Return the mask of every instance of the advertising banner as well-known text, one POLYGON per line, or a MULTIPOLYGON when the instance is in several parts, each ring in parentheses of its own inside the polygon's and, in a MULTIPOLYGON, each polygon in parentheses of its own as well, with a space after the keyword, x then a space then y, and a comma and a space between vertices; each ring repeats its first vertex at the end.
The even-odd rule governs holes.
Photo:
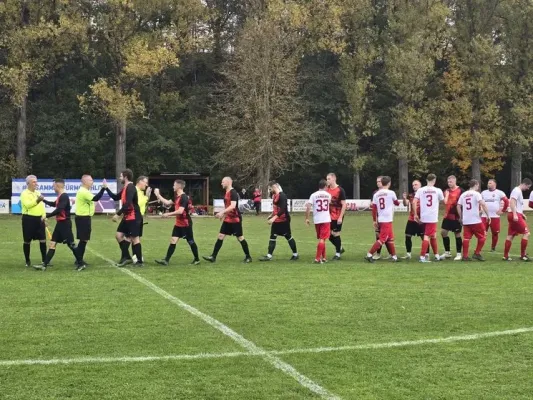
POLYGON ((7 214, 10 212, 9 205, 9 200, 0 200, 0 214, 7 214))
MULTIPOLYGON (((14 214, 21 214, 20 194, 26 189, 26 182, 24 178, 12 179, 12 194, 11 201, 12 207, 11 212, 14 214)), ((39 186, 38 189, 46 200, 53 201, 57 198, 57 194, 53 191, 53 179, 38 179, 39 186)), ((95 213, 114 213, 116 210, 114 201, 105 193, 99 202, 95 202, 95 213)), ((75 214, 75 197, 77 192, 81 185, 80 180, 71 180, 65 180, 65 192, 69 195, 72 207, 71 212, 75 214)), ((100 190, 102 186, 102 179, 95 179, 91 191, 96 195, 100 190)), ((117 193, 117 182, 114 178, 113 180, 107 180, 108 187, 113 193, 117 193)), ((52 212, 54 208, 46 206, 46 212, 52 212)))

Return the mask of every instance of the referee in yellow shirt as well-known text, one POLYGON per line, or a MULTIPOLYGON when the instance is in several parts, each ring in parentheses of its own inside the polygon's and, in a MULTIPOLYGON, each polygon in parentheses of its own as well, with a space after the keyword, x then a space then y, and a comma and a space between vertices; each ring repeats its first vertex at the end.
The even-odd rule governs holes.
POLYGON ((36 175, 29 175, 26 179, 27 188, 21 194, 22 221, 23 239, 23 249, 27 268, 31 265, 30 256, 31 240, 39 240, 40 244, 40 249, 43 263, 45 261, 47 248, 46 247, 45 221, 46 215, 45 206, 43 202, 44 198, 37 189, 38 184, 36 175))
MULTIPOLYGON (((140 211, 141 217, 139 232, 139 237, 143 237, 144 216, 151 193, 152 188, 148 187, 149 183, 148 177, 144 176, 138 176, 136 183, 136 187, 138 198, 138 203, 140 211)), ((136 256, 134 254, 132 258, 135 264, 137 261, 136 256)), ((126 238, 127 241, 130 241, 130 238, 126 238)), ((140 260, 141 263, 144 260, 140 260)))
POLYGON ((87 244, 91 237, 92 228, 91 223, 91 218, 95 212, 95 202, 99 201, 106 190, 103 186, 96 196, 90 191, 94 182, 91 175, 83 175, 81 179, 81 185, 76 195, 75 205, 76 207, 76 214, 75 221, 77 233, 77 238, 79 241, 77 248, 79 262, 76 262, 77 270, 84 269, 87 265, 83 259, 87 244))

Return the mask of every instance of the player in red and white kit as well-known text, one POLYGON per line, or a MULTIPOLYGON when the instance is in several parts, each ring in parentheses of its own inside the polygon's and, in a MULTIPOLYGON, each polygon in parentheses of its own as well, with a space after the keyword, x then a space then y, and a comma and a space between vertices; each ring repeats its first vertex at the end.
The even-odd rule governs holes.
POLYGON ((424 236, 419 261, 423 263, 430 262, 425 256, 428 251, 430 244, 435 256, 435 261, 442 260, 438 253, 437 234, 437 229, 439 205, 444 199, 444 195, 441 189, 435 187, 436 179, 436 174, 429 174, 427 177, 427 185, 419 189, 415 195, 414 205, 415 221, 424 224, 424 236), (420 215, 418 215, 418 205, 420 205, 420 215))
POLYGON ((316 255, 314 263, 321 264, 327 262, 325 241, 329 239, 331 232, 330 226, 331 222, 330 210, 331 196, 326 190, 327 184, 326 180, 322 179, 319 183, 319 190, 311 195, 306 205, 306 224, 310 226, 310 212, 313 211, 313 221, 315 226, 318 242, 316 255))
MULTIPOLYGON (((462 261, 471 261, 469 254, 469 244, 472 236, 476 236, 478 242, 472 259, 480 261, 485 261, 481 255, 481 251, 486 241, 486 230, 480 215, 480 209, 487 215, 489 215, 489 211, 485 202, 479 192, 479 182, 474 179, 469 182, 469 190, 463 193, 458 200, 457 213, 464 229, 464 236, 462 254, 462 261)), ((490 225, 490 215, 487 220, 490 225)))
POLYGON ((462 258, 461 252, 462 248, 462 243, 461 232, 462 228, 457 216, 457 204, 459 198, 463 192, 463 189, 457 186, 457 181, 455 176, 451 175, 447 179, 448 188, 444 193, 445 212, 441 227, 441 234, 445 251, 441 258, 450 258, 452 257, 451 253, 449 233, 451 230, 455 235, 457 253, 454 260, 459 262, 462 258))
POLYGON ((483 214, 482 221, 487 232, 490 228, 492 236, 491 251, 494 252, 498 242, 499 234, 501 227, 501 220, 500 215, 507 211, 509 204, 509 200, 504 192, 496 188, 498 183, 493 179, 489 179, 487 186, 487 190, 485 190, 481 193, 482 197, 486 204, 489 212, 488 217, 490 217, 490 224, 488 221, 487 214, 483 214))
POLYGON ((341 237, 340 237, 342 228, 344 215, 346 210, 346 195, 344 190, 341 186, 337 185, 336 176, 333 172, 327 175, 327 192, 331 194, 332 198, 330 207, 331 221, 331 235, 329 239, 331 243, 335 246, 336 252, 335 256, 332 260, 340 260, 341 254, 345 252, 344 248, 342 246, 341 237))
POLYGON ((520 185, 513 189, 510 196, 510 211, 508 214, 508 235, 505 242, 504 255, 503 260, 508 261, 512 261, 509 254, 514 236, 522 235, 521 246, 521 251, 520 260, 527 262, 531 261, 526 252, 527 248, 529 235, 530 233, 526 222, 526 218, 523 212, 523 191, 529 190, 532 184, 532 180, 525 178, 520 185))
POLYGON ((391 178, 387 176, 381 176, 382 188, 375 193, 372 202, 372 212, 374 223, 374 228, 379 231, 379 237, 366 255, 365 260, 371 263, 374 262, 373 256, 381 246, 385 245, 391 256, 394 263, 398 261, 395 249, 394 240, 393 220, 394 212, 394 207, 400 204, 395 193, 390 188, 391 178))
MULTIPOLYGON (((416 193, 421 187, 421 182, 418 180, 414 180, 412 183, 413 192, 409 194, 405 193, 403 195, 403 205, 409 207, 409 214, 408 219, 405 230, 405 236, 406 256, 401 259, 411 259, 412 243, 412 236, 419 236, 422 238, 424 235, 424 226, 414 220, 414 198, 416 193)), ((417 208, 418 206, 417 214, 420 215, 420 205, 418 202, 417 208)))

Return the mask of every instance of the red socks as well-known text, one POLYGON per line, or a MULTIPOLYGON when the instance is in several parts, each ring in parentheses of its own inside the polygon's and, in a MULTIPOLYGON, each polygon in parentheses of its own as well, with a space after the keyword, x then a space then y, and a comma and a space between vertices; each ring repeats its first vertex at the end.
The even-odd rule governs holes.
POLYGON ((463 258, 467 258, 469 253, 469 247, 470 239, 463 239, 463 243, 462 256, 463 258))
POLYGON ((478 240, 478 241, 475 252, 476 255, 480 255, 481 251, 485 244, 486 240, 486 238, 485 238, 478 240))
POLYGON ((504 253, 504 257, 507 258, 509 257, 509 252, 511 248, 512 242, 510 240, 506 240, 505 243, 504 253))
POLYGON ((425 257, 426 253, 428 252, 429 246, 429 241, 425 240, 423 240, 421 248, 421 252, 420 255, 421 257, 425 257))
POLYGON ((498 241, 498 233, 493 233, 492 236, 492 240, 491 247, 492 249, 496 248, 498 241))
POLYGON ((394 242, 386 242, 386 246, 388 251, 391 256, 396 256, 396 252, 394 242))
POLYGON ((369 252, 369 253, 373 255, 374 254, 380 249, 382 245, 381 242, 378 241, 377 240, 371 248, 369 252))
POLYGON ((316 260, 326 259, 326 248, 325 243, 321 242, 320 241, 317 245, 316 260))
POLYGON ((528 243, 528 240, 526 239, 522 239, 521 242, 521 257, 525 257, 526 255, 526 251, 528 243))
POLYGON ((438 255, 438 248, 437 239, 435 238, 430 238, 431 247, 433 251, 434 255, 438 255))

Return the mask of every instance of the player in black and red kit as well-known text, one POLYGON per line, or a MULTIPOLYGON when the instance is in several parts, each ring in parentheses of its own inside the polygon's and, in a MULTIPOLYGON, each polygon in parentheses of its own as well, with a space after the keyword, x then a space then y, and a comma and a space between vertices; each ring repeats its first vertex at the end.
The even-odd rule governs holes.
POLYGON ((288 209, 288 202, 287 197, 278 183, 273 182, 268 186, 273 195, 273 212, 268 218, 268 222, 271 226, 271 232, 267 255, 260 259, 260 261, 271 261, 276 244, 277 237, 281 236, 285 237, 293 253, 290 261, 294 261, 299 259, 295 240, 292 236, 290 223, 291 221, 290 215, 288 209))
POLYGON ((122 215, 122 219, 117 229, 116 238, 121 250, 121 258, 117 265, 119 267, 124 267, 125 265, 132 264, 133 260, 129 254, 129 243, 126 239, 128 236, 131 240, 133 254, 137 257, 137 262, 133 265, 143 267, 142 249, 140 241, 140 236, 142 220, 138 202, 138 197, 137 190, 133 182, 133 173, 130 169, 126 169, 120 175, 120 180, 123 185, 122 191, 115 195, 107 187, 106 189, 111 198, 116 201, 121 200, 122 206, 113 218, 116 223, 122 215))
POLYGON ((336 184, 336 175, 330 172, 327 176, 327 183, 328 185, 326 190, 332 197, 330 206, 331 226, 331 232, 329 240, 335 247, 336 251, 335 257, 332 260, 340 260, 341 254, 345 252, 344 248, 342 246, 341 237, 340 237, 342 228, 343 220, 346 209, 346 195, 344 189, 336 184))
POLYGON ((464 190, 456 185, 456 176, 450 175, 447 180, 449 189, 444 192, 445 213, 441 228, 441 233, 445 252, 441 258, 450 258, 452 257, 450 249, 450 239, 448 235, 450 231, 455 234, 457 255, 454 259, 456 261, 462 260, 462 242, 461 233, 462 227, 458 215, 457 207, 458 201, 464 190))
MULTIPOLYGON (((411 259, 412 245, 412 236, 418 236, 423 238, 424 234, 424 225, 416 221, 414 217, 415 213, 414 204, 414 197, 417 191, 422 186, 420 180, 414 180, 412 183, 413 192, 408 194, 403 192, 403 205, 409 207, 409 214, 408 219, 405 230, 405 236, 406 256, 401 259, 411 259)), ((420 202, 417 205, 417 215, 420 215, 420 202)))
POLYGON ((57 199, 53 202, 45 200, 41 200, 50 207, 55 207, 54 211, 46 215, 47 219, 55 216, 56 221, 56 225, 52 235, 52 239, 49 243, 49 248, 44 261, 41 265, 35 265, 34 268, 45 272, 55 254, 56 243, 66 243, 73 253, 76 260, 76 269, 81 270, 85 268, 84 264, 81 263, 74 240, 74 236, 72 230, 72 223, 70 217, 71 206, 69 197, 67 193, 65 193, 65 181, 62 179, 56 179, 53 184, 54 190, 57 194, 57 199))
MULTIPOLYGON (((194 240, 190 215, 190 205, 191 203, 189 197, 183 192, 186 184, 183 180, 175 180, 174 185, 175 198, 174 205, 175 211, 170 213, 166 213, 162 215, 163 218, 176 217, 175 225, 173 229, 166 257, 160 260, 154 260, 161 265, 168 265, 171 258, 174 252, 179 239, 184 239, 188 242, 194 257, 194 258, 190 265, 198 265, 200 262, 198 254, 198 247, 194 240)), ((154 192, 159 201, 169 206, 172 205, 172 201, 164 198, 160 195, 159 188, 154 192)))
POLYGON ((206 261, 215 262, 218 254, 222 246, 224 238, 228 235, 236 236, 242 247, 245 257, 244 262, 247 263, 253 262, 249 252, 248 244, 243 236, 242 219, 238 206, 239 194, 232 186, 233 182, 230 177, 224 177, 221 184, 226 192, 224 198, 225 209, 221 212, 217 213, 215 216, 223 221, 217 241, 215 244, 212 255, 208 257, 204 256, 203 257, 206 261))

